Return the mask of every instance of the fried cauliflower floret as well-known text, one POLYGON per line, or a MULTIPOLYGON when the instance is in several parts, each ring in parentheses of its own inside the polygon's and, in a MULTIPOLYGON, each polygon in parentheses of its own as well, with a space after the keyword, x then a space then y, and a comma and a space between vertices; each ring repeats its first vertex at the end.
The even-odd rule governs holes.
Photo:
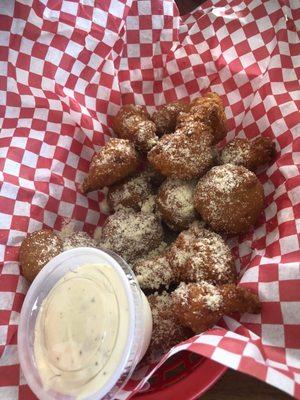
POLYGON ((242 166, 238 166, 230 164, 224 164, 224 165, 213 167, 205 176, 201 178, 197 185, 194 196, 194 204, 195 208, 205 222, 215 231, 230 234, 238 234, 246 232, 255 224, 263 208, 264 202, 264 194, 262 185, 254 174, 242 166))
POLYGON ((173 305, 173 309, 176 316, 183 325, 191 329, 196 333, 201 333, 213 327, 223 315, 230 314, 237 312, 260 313, 260 305, 258 296, 246 288, 237 286, 233 284, 228 284, 217 286, 212 285, 206 282, 192 283, 189 284, 183 283, 172 293, 173 305))
POLYGON ((221 164, 226 164, 228 163, 236 165, 240 165, 250 170, 255 171, 258 167, 271 162, 275 155, 275 144, 268 138, 259 137, 252 141, 247 139, 237 138, 227 144, 222 151, 220 156, 220 160, 221 164))
POLYGON ((236 271, 234 261, 230 249, 220 235, 216 233, 204 228, 202 224, 197 222, 192 224, 188 230, 181 232, 175 241, 171 244, 166 253, 166 256, 173 270, 176 271, 180 281, 189 282, 195 282, 206 281, 215 284, 231 283, 236 281, 236 271))
POLYGON ((161 136, 165 134, 173 133, 175 131, 177 118, 180 112, 187 112, 189 109, 189 104, 182 101, 175 101, 162 106, 157 111, 153 113, 152 118, 156 126, 158 135, 161 136))
POLYGON ((158 139, 156 132, 156 127, 154 122, 150 120, 149 114, 145 111, 143 107, 139 106, 129 105, 124 105, 120 110, 114 118, 113 123, 113 127, 114 131, 119 137, 123 139, 127 139, 134 143, 137 149, 143 152, 147 152, 157 143, 158 139))
POLYGON ((117 182, 118 182, 137 171, 140 164, 139 157, 132 143, 127 140, 122 139, 112 138, 105 146, 101 148, 99 152, 95 154, 90 164, 89 171, 82 184, 82 191, 86 193, 94 190, 101 189, 106 186, 110 186, 117 182))
POLYGON ((53 258, 59 254, 63 251, 63 244, 59 236, 50 230, 44 229, 29 234, 22 242, 19 255, 19 259, 23 275, 31 283, 37 275, 44 266, 53 258))
POLYGON ((184 181, 176 179, 167 178, 160 187, 156 199, 157 208, 160 213, 163 220, 172 230, 179 231, 186 229, 196 218, 196 214, 193 203, 193 196, 196 184, 194 181, 184 181))
POLYGON ((98 239, 100 245, 115 252, 125 259, 126 261, 131 262, 137 258, 147 254, 150 251, 158 247, 163 239, 163 230, 159 219, 154 214, 150 213, 136 212, 131 209, 121 209, 109 216, 105 222, 102 229, 101 235, 98 239))
POLYGON ((205 124, 200 124, 188 135, 184 133, 179 129, 173 134, 168 135, 164 135, 148 154, 148 159, 153 168, 166 177, 170 177, 185 180, 190 180, 202 176, 213 164, 213 155, 211 146, 213 138, 210 130, 205 124))

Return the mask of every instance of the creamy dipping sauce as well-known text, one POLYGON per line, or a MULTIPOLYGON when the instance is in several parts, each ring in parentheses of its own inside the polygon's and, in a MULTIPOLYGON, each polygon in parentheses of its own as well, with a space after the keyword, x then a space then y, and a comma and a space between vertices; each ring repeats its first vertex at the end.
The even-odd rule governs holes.
POLYGON ((34 349, 35 361, 45 390, 51 389, 60 393, 74 396, 80 399, 97 391, 108 382, 120 364, 124 350, 128 341, 130 318, 128 298, 122 280, 114 268, 108 265, 88 264, 82 266, 67 274, 57 282, 43 302, 37 317, 35 328, 34 349))

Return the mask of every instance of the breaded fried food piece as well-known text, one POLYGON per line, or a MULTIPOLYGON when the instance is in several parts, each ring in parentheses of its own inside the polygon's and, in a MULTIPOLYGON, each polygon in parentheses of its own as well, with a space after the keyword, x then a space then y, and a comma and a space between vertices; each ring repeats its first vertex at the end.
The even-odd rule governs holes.
POLYGON ((152 188, 149 175, 145 173, 141 173, 129 178, 122 182, 114 185, 109 188, 108 195, 108 202, 111 209, 116 210, 121 206, 134 209, 136 211, 140 211, 143 204, 152 194, 152 188))
POLYGON ((261 309, 258 296, 246 288, 237 286, 233 284, 228 284, 216 286, 204 282, 200 283, 181 283, 179 287, 172 293, 173 307, 174 313, 183 325, 190 328, 196 333, 201 333, 213 327, 223 315, 230 314, 237 312, 243 313, 245 312, 258 314, 261 309))
POLYGON ((82 185, 82 191, 85 193, 95 190, 101 189, 106 186, 110 186, 117 182, 118 182, 137 171, 140 164, 139 156, 135 149, 133 144, 130 141, 122 139, 113 138, 103 147, 102 147, 98 153, 94 155, 90 165, 88 175, 86 176, 82 185))
POLYGON ((140 258, 133 262, 132 267, 136 275, 136 277, 142 289, 146 289, 157 290, 163 287, 168 287, 172 283, 178 282, 178 278, 175 272, 172 268, 166 256, 166 250, 165 246, 161 249, 156 249, 144 257, 140 258))
POLYGON ((225 137, 227 133, 226 120, 226 116, 221 98, 215 93, 210 92, 201 97, 194 99, 191 103, 189 112, 181 113, 178 115, 177 122, 177 127, 182 128, 196 122, 197 123, 204 123, 211 127, 214 138, 214 144, 218 143, 221 140, 225 137))
POLYGON ((220 156, 220 160, 221 164, 226 164, 228 163, 236 165, 241 165, 250 170, 255 171, 258 167, 266 164, 271 162, 274 157, 276 153, 275 148, 275 144, 268 138, 259 137, 252 141, 247 139, 237 138, 227 144, 222 151, 220 156))
POLYGON ((113 123, 113 127, 114 131, 119 137, 123 139, 127 139, 134 143, 137 149, 143 152, 147 152, 157 143, 158 139, 156 132, 156 127, 154 122, 149 119, 150 117, 149 115, 142 106, 126 105, 121 107, 121 108, 117 114, 114 118, 113 123))
POLYGON ((191 330, 181 325, 173 310, 173 302, 170 294, 164 292, 161 294, 156 294, 148 296, 148 299, 152 313, 153 321, 153 328, 151 342, 147 354, 156 358, 155 355, 161 355, 169 350, 174 346, 194 335, 191 330))
POLYGON ((179 277, 179 281, 190 282, 195 282, 206 281, 213 284, 217 284, 232 283, 236 281, 236 271, 234 261, 230 249, 220 235, 205 228, 199 223, 193 223, 189 229, 180 233, 177 239, 171 244, 166 253, 166 256, 172 268, 176 272, 179 277))
POLYGON ((154 214, 150 213, 136 212, 131 209, 121 209, 108 217, 103 226, 100 239, 98 239, 100 245, 115 252, 125 259, 126 261, 131 262, 137 258, 146 254, 150 251, 158 247, 163 239, 164 233, 159 219, 154 214))
POLYGON ((213 230, 217 232, 221 232, 234 235, 246 232, 255 224, 263 208, 264 202, 264 194, 262 185, 254 174, 242 166, 238 166, 230 164, 213 167, 198 183, 194 195, 194 206, 205 222, 210 225, 213 230))
POLYGON ((157 208, 160 213, 163 220, 173 231, 180 231, 188 228, 189 225, 197 218, 193 203, 193 196, 196 184, 194 181, 184 181, 177 179, 167 178, 160 187, 156 199, 157 208))
POLYGON ((19 259, 23 276, 31 283, 37 275, 44 266, 53 258, 59 254, 63 251, 63 244, 59 236, 50 230, 44 229, 29 234, 23 241, 20 248, 19 259))
POLYGON ((148 154, 148 159, 153 168, 166 177, 170 177, 185 180, 190 180, 202 176, 213 164, 213 155, 211 146, 213 139, 210 128, 203 124, 199 124, 188 136, 179 129, 173 134, 165 135, 161 138, 156 146, 154 146, 148 154))
POLYGON ((161 136, 165 134, 169 134, 174 132, 176 127, 177 116, 178 116, 180 112, 186 112, 189 110, 189 106, 186 102, 180 101, 176 101, 164 105, 160 107, 157 111, 153 113, 152 118, 156 126, 158 135, 161 136))

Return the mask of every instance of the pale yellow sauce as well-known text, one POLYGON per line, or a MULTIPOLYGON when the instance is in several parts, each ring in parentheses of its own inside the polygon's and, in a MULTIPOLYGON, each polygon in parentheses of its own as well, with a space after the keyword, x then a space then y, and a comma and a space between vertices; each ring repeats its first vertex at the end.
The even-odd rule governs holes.
POLYGON ((57 282, 45 299, 38 314, 35 329, 34 352, 36 364, 44 387, 65 394, 72 395, 79 399, 96 392, 105 385, 119 365, 128 337, 130 315, 128 309, 128 301, 123 284, 117 272, 111 266, 94 264, 80 266, 74 272, 70 272, 57 282))

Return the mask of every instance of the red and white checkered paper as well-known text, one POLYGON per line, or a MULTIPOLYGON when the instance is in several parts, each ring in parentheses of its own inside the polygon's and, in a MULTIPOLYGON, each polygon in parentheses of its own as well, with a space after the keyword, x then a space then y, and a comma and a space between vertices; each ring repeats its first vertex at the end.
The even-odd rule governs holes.
POLYGON ((180 17, 172 0, 109 0, 105 1, 1 0, 0 5, 0 201, 0 398, 8 400, 30 400, 34 398, 19 368, 16 343, 19 312, 28 286, 18 270, 18 249, 26 233, 45 227, 60 229, 63 219, 70 218, 77 221, 78 227, 90 232, 105 220, 104 195, 101 191, 83 195, 78 190, 94 153, 111 135, 111 118, 123 103, 145 104, 151 113, 158 105, 177 99, 191 99, 208 90, 215 91, 222 96, 229 122, 228 141, 235 136, 253 138, 260 134, 275 139, 278 159, 266 170, 261 170, 258 177, 264 185, 266 208, 254 230, 231 243, 242 275, 241 282, 258 292, 262 303, 262 315, 244 315, 239 319, 225 317, 220 327, 193 338, 172 350, 170 355, 182 349, 188 349, 265 381, 300 399, 300 305, 299 236, 300 196, 299 192, 300 138, 300 42, 299 38, 300 22, 299 0, 220 0, 208 1, 189 16, 180 17))

